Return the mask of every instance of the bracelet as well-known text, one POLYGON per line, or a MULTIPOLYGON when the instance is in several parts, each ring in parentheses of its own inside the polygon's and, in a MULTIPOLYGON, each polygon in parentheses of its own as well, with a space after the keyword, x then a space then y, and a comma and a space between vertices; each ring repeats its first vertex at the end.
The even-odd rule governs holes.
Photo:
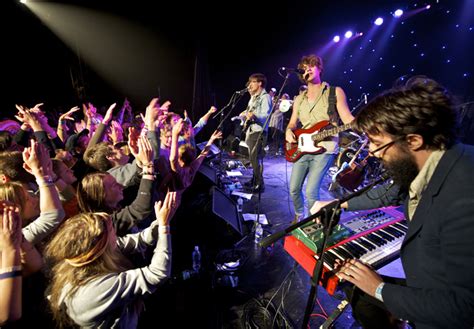
POLYGON ((14 266, 2 268, 0 270, 0 274, 1 274, 9 272, 20 271, 22 270, 22 266, 20 265, 16 265, 18 266, 14 266))
POLYGON ((4 279, 17 277, 22 275, 22 271, 20 270, 15 271, 7 272, 0 274, 0 280, 4 279))
POLYGON ((382 291, 383 288, 385 284, 385 282, 381 282, 377 287, 375 291, 375 298, 382 302, 383 302, 382 291))
POLYGON ((52 176, 48 175, 46 175, 44 176, 36 179, 36 182, 39 187, 47 186, 45 187, 48 187, 54 185, 55 181, 52 176))

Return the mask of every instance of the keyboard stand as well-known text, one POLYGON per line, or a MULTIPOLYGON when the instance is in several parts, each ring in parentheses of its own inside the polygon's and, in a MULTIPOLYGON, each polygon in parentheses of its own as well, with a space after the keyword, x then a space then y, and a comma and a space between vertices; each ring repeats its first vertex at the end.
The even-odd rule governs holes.
POLYGON ((311 286, 310 291, 307 302, 302 326, 303 329, 306 329, 308 326, 311 314, 314 308, 316 297, 317 299, 317 290, 321 277, 323 265, 323 257, 327 246, 328 238, 331 234, 332 230, 338 223, 340 219, 341 208, 340 207, 341 202, 336 202, 332 204, 331 203, 331 207, 326 207, 322 209, 323 213, 321 217, 324 229, 323 240, 320 254, 318 259, 322 261, 317 262, 314 268, 313 273, 311 279, 311 286))

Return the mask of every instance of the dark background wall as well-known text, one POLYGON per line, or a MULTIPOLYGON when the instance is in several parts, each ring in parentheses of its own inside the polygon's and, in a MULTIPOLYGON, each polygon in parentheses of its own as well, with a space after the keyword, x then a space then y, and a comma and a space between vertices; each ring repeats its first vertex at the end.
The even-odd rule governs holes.
MULTIPOLYGON (((280 87, 284 79, 277 74, 280 66, 295 67, 302 55, 313 53, 321 54, 325 62, 324 80, 344 87, 351 107, 355 107, 367 93, 369 99, 390 86, 398 79, 416 74, 424 74, 439 80, 455 93, 461 102, 473 101, 474 91, 474 63, 470 60, 474 45, 474 4, 470 0, 442 1, 389 1, 287 2, 277 7, 274 3, 228 2, 211 6, 201 3, 187 5, 178 1, 157 9, 147 2, 89 1, 35 2, 42 15, 41 20, 28 8, 16 2, 1 3, 10 23, 2 32, 3 66, 3 114, 13 113, 15 103, 30 105, 43 101, 46 108, 67 108, 90 99, 99 107, 129 98, 136 111, 143 109, 153 95, 172 100, 175 112, 187 109, 196 120, 212 104, 221 107, 227 103, 233 91, 242 89, 249 75, 259 71, 267 75, 270 87, 280 87), (348 29, 365 33, 360 37, 330 45, 333 35, 341 35, 348 29), (395 21, 389 14, 400 7, 408 14, 395 21), (377 16, 384 16, 385 24, 375 29, 372 23, 377 16), (421 10, 428 4, 432 5, 429 10, 421 10), (53 33, 51 25, 57 27, 53 33)), ((285 91, 294 96, 301 82, 292 75, 285 91)), ((240 111, 247 101, 244 96, 235 111, 240 111)))

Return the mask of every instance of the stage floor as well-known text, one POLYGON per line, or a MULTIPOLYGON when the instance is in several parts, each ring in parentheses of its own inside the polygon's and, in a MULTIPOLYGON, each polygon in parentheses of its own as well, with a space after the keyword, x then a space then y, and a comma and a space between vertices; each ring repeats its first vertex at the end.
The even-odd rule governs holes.
MULTIPOLYGON (((252 222, 244 222, 243 227, 243 236, 235 249, 217 251, 238 259, 240 264, 227 264, 222 268, 222 262, 216 260, 212 251, 204 249, 203 259, 210 258, 203 262, 203 272, 200 277, 183 280, 179 278, 180 271, 187 266, 186 257, 191 258, 191 251, 185 251, 185 264, 176 264, 175 279, 156 293, 160 297, 156 305, 149 305, 144 315, 149 321, 156 316, 156 324, 167 323, 175 328, 182 327, 222 328, 245 328, 244 322, 259 321, 248 317, 250 312, 255 311, 251 304, 258 304, 257 299, 264 305, 271 299, 274 307, 288 319, 287 327, 301 328, 310 286, 310 277, 283 248, 283 240, 279 240, 270 247, 265 249, 258 247, 254 241, 252 222)), ((288 187, 291 171, 291 163, 287 162, 282 155, 267 155, 264 159, 264 170, 265 190, 261 195, 261 199, 258 203, 258 194, 253 194, 252 198, 243 204, 243 213, 256 213, 259 209, 267 218, 270 224, 264 227, 266 235, 279 231, 290 225, 294 215, 288 187)), ((330 296, 325 289, 318 287, 318 300, 312 313, 311 328, 318 328, 326 320, 318 314, 331 314, 344 296, 342 291, 330 296)), ((335 323, 334 328, 361 328, 353 319, 349 305, 335 323)), ((403 273, 398 259, 380 270, 387 275, 402 277, 403 273)), ((229 161, 240 161, 245 164, 245 159, 226 155, 213 160, 213 167, 229 164, 229 161)), ((333 192, 329 192, 330 176, 324 178, 321 199, 333 199, 333 192)), ((251 178, 251 169, 241 169, 242 175, 237 177, 242 184, 251 178)), ((274 321, 273 328, 284 327, 283 323, 274 321)), ((140 327, 146 327, 142 320, 140 327)), ((346 217, 352 214, 345 212, 346 217)), ((235 200, 235 196, 230 197, 235 200)))

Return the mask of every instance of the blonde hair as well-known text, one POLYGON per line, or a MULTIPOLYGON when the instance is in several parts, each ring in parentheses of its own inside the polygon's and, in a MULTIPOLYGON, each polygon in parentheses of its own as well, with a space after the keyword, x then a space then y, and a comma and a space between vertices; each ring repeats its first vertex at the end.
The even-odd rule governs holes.
POLYGON ((103 182, 108 173, 93 173, 85 176, 77 186, 77 198, 79 207, 81 211, 89 212, 104 211, 110 211, 110 210, 106 203, 106 193, 103 182))
POLYGON ((0 185, 0 201, 8 201, 12 202, 21 208, 25 207, 26 199, 26 194, 27 192, 21 183, 17 182, 8 182, 0 185))
POLYGON ((64 286, 71 287, 64 298, 71 298, 79 288, 94 279, 109 273, 119 273, 132 268, 130 261, 124 256, 116 246, 112 246, 109 239, 110 231, 107 221, 112 219, 105 213, 81 213, 67 220, 59 229, 47 246, 44 253, 46 260, 52 268, 50 284, 47 291, 50 296, 50 304, 55 320, 62 326, 70 325, 71 321, 65 312, 65 308, 61 302, 64 286))
POLYGON ((21 217, 23 218, 23 209, 25 209, 27 201, 27 193, 28 193, 22 184, 18 182, 8 182, 0 185, 0 201, 9 201, 13 203, 20 208, 21 217))
POLYGON ((185 166, 189 166, 196 157, 196 149, 190 144, 184 144, 179 147, 178 152, 179 160, 180 158, 183 162, 185 166))

